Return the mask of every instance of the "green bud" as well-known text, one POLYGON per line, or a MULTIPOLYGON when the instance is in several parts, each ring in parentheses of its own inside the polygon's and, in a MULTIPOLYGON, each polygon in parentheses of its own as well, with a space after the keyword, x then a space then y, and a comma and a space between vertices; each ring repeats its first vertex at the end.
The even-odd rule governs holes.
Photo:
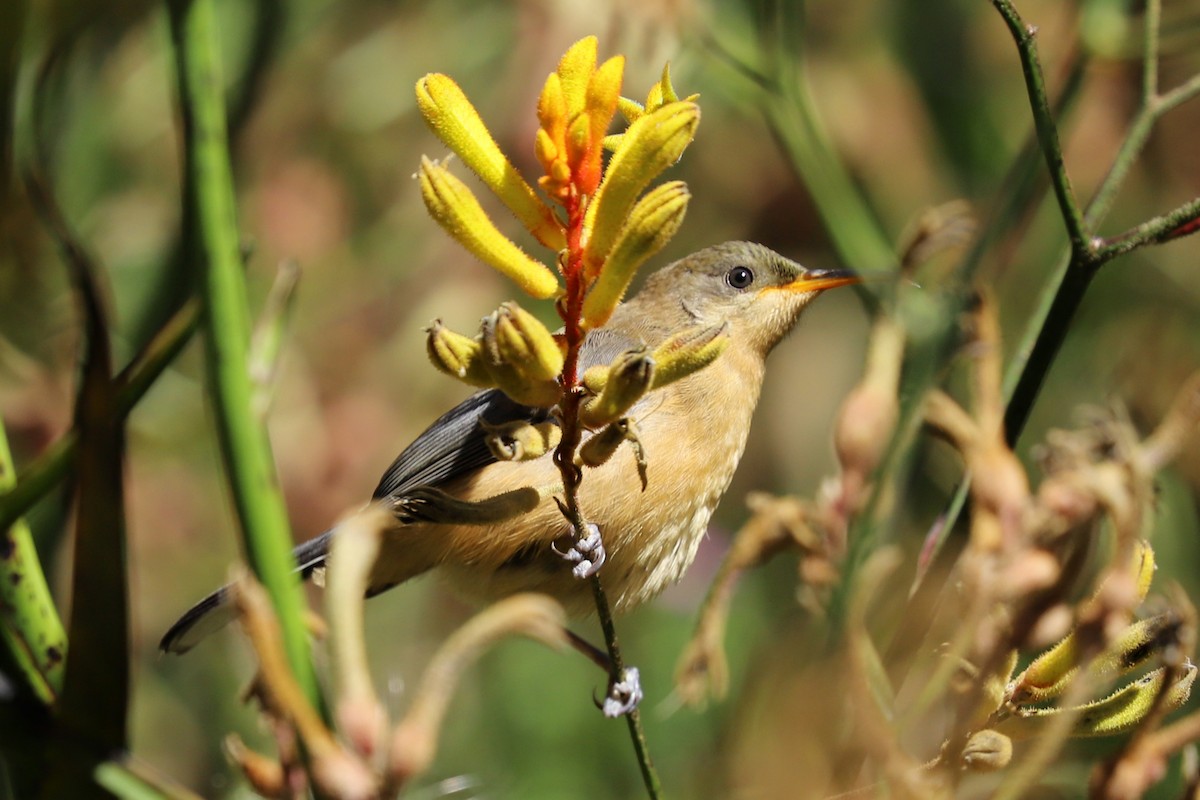
POLYGON ((657 389, 685 377, 705 367, 717 358, 729 343, 727 323, 718 326, 690 328, 671 336, 654 351, 654 359, 657 367, 651 389, 657 389))
POLYGON ((600 252, 589 243, 586 254, 587 274, 596 276, 584 300, 583 313, 585 324, 593 328, 603 325, 609 318, 624 295, 638 268, 650 257, 659 251, 674 235, 683 221, 690 196, 683 181, 671 181, 655 188, 638 201, 631 211, 609 252, 600 252))
POLYGON ((600 394, 584 402, 581 410, 580 419, 587 428, 596 429, 609 424, 623 417, 630 408, 649 390, 655 374, 655 361, 644 349, 628 351, 618 356, 610 366, 608 377, 600 394))
MULTIPOLYGON (((1093 737, 1119 734, 1134 728, 1154 707, 1167 675, 1166 668, 1159 668, 1124 686, 1104 698, 1070 710, 1078 715, 1070 735, 1077 737, 1093 737)), ((1051 719, 1065 710, 1061 708, 1017 707, 1013 714, 996 725, 996 729, 1015 739, 1036 736, 1043 732, 1051 719)), ((1188 662, 1181 678, 1168 688, 1162 701, 1164 710, 1171 711, 1182 705, 1188 699, 1197 668, 1188 662)))
POLYGON ((490 388, 496 385, 485 368, 481 344, 476 340, 455 332, 445 327, 440 320, 434 320, 427 329, 427 354, 432 364, 439 370, 468 384, 483 388, 490 388))
POLYGON ((533 379, 523 373, 507 362, 493 363, 486 357, 481 359, 494 385, 515 401, 525 405, 548 408, 557 404, 562 395, 557 381, 533 379))
POLYGON ((585 226, 589 233, 587 248, 596 263, 603 260, 611 250, 620 229, 627 219, 635 201, 649 183, 663 171, 677 162, 694 135, 700 119, 700 107, 692 102, 682 101, 668 104, 642 116, 630 125, 624 134, 606 169, 603 180, 586 212, 585 226))
POLYGON ((508 302, 501 305, 492 324, 484 324, 485 336, 494 336, 494 346, 500 359, 511 364, 528 377, 540 380, 551 380, 557 377, 562 369, 564 360, 562 350, 552 334, 538 319, 514 302, 508 302))
POLYGON ((643 492, 647 486, 647 464, 644 450, 635 424, 629 418, 622 418, 610 424, 583 443, 577 454, 577 463, 590 467, 597 467, 606 463, 623 443, 629 442, 634 452, 639 476, 643 492))
POLYGON ((480 424, 486 435, 485 441, 489 449, 497 459, 504 461, 518 461, 531 460, 542 456, 554 448, 561 439, 561 429, 557 423, 549 420, 536 424, 519 420, 501 424, 493 425, 481 420, 480 424))

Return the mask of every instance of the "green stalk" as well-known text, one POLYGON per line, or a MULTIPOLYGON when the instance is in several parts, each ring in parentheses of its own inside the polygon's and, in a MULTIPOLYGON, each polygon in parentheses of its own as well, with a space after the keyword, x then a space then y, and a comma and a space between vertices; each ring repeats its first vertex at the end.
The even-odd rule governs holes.
MULTIPOLYGON (((23 519, 17 519, 7 530, 0 533, 0 632, 27 686, 38 699, 48 705, 54 702, 62 686, 66 649, 66 635, 41 567, 28 525, 23 519)), ((16 484, 14 467, 4 426, 0 420, 0 498, 16 484)))
POLYGON ((187 144, 204 260, 202 287, 209 387, 213 399, 223 457, 243 533, 245 551, 250 565, 271 596, 281 625, 285 648, 293 673, 315 707, 321 704, 302 617, 299 581, 294 572, 289 524, 265 429, 252 411, 253 393, 248 360, 251 327, 237 230, 232 171, 229 159, 217 21, 212 0, 194 0, 189 4, 170 3, 182 102, 190 111, 192 126, 187 144))

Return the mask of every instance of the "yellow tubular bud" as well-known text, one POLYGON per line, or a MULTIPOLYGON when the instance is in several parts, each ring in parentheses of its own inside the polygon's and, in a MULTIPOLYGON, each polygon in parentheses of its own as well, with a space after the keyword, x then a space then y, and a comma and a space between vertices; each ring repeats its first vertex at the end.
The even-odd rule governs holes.
POLYGON ((597 53, 597 37, 589 36, 578 41, 569 48, 560 61, 557 70, 562 86, 562 91, 566 104, 567 116, 572 117, 582 111, 585 107, 587 87, 595 68, 597 53))
POLYGON ((483 388, 490 388, 495 385, 485 368, 481 344, 476 340, 446 328, 440 320, 435 320, 427 329, 427 354, 432 364, 439 370, 471 385, 483 388))
POLYGON ((578 452, 577 461, 582 465, 590 467, 599 467, 608 461, 627 437, 626 431, 619 421, 607 426, 583 443, 578 452))
POLYGON ((589 233, 586 247, 595 263, 599 263, 607 257, 635 201, 647 185, 665 169, 676 163, 694 136, 700 117, 699 107, 695 103, 681 102, 668 105, 642 117, 632 124, 622 136, 622 141, 610 160, 603 179, 585 215, 585 230, 589 233))
POLYGON ((431 216, 455 239, 474 255, 510 278, 529 294, 539 299, 548 299, 559 291, 558 279, 549 268, 525 254, 516 244, 502 234, 490 220, 469 188, 454 176, 442 165, 423 157, 418 175, 422 197, 431 216))
MULTIPOLYGON (((1167 675, 1166 668, 1159 668, 1118 689, 1106 697, 1070 710, 1079 713, 1070 736, 1077 737, 1095 737, 1119 734, 1135 727, 1154 706, 1167 675)), ((1044 732, 1048 723, 1065 709, 1055 708, 1017 708, 1013 714, 996 725, 996 730, 1015 739, 1029 738, 1044 732)), ((1196 667, 1189 663, 1184 666, 1184 675, 1166 690, 1163 707, 1168 713, 1187 701, 1196 675, 1196 667)))
POLYGON ((560 141, 564 133, 567 116, 567 109, 560 78, 557 73, 551 73, 547 78, 538 102, 537 111, 537 116, 542 129, 555 141, 560 141))
MULTIPOLYGON (((1118 734, 1131 729, 1137 725, 1153 707, 1160 692, 1167 673, 1165 669, 1161 668, 1151 672, 1103 699, 1084 706, 1072 732, 1072 736, 1104 736, 1118 734)), ((1163 704, 1164 710, 1168 712, 1177 708, 1187 700, 1196 674, 1196 666, 1187 663, 1184 676, 1168 689, 1163 704)))
POLYGON ((447 76, 435 73, 427 75, 416 83, 417 104, 425 120, 432 130, 504 203, 524 226, 545 246, 557 250, 565 246, 565 236, 561 225, 554 213, 540 198, 503 154, 475 109, 457 84, 447 76))
POLYGON ((664 66, 658 86, 664 104, 673 102, 677 102, 679 98, 672 85, 670 75, 670 65, 668 61, 664 66))
POLYGON ((573 168, 577 168, 583 161, 589 150, 591 125, 588 113, 584 111, 573 118, 568 126, 565 139, 567 161, 573 168))
POLYGON ((607 382, 609 371, 609 365, 597 365, 589 368, 584 372, 582 379, 582 383, 587 390, 594 394, 599 394, 603 389, 607 382))
POLYGON ((1155 554, 1150 544, 1145 540, 1138 540, 1134 542, 1131 564, 1132 570, 1135 576, 1136 589, 1139 602, 1144 601, 1148 593, 1156 568, 1155 554))
POLYGON ((657 389, 687 376, 705 367, 717 358, 729 344, 726 322, 718 326, 689 328, 671 336, 654 351, 656 367, 651 389, 657 389))
POLYGON ((622 418, 631 407, 648 391, 655 375, 655 364, 653 358, 643 350, 626 351, 616 358, 610 366, 607 380, 600 394, 584 402, 579 417, 585 426, 592 429, 600 428, 622 418))
POLYGON ((535 136, 535 155, 546 171, 549 171, 559 155, 558 148, 549 134, 544 129, 539 128, 535 136))
MULTIPOLYGON (((1087 670, 1090 675, 1101 678, 1124 674, 1136 669, 1149 658, 1163 651, 1168 644, 1177 641, 1181 622, 1174 614, 1161 614, 1132 624, 1121 632, 1110 644, 1108 648, 1091 662, 1087 670)), ((1037 658, 1015 681, 1011 701, 1018 704, 1043 702, 1062 694, 1076 674, 1077 646, 1074 631, 1055 646, 1037 658)))
POLYGON ((533 379, 522 373, 509 363, 492 363, 485 357, 482 361, 495 386, 518 403, 538 407, 552 407, 560 400, 561 392, 558 383, 554 381, 533 379))
POLYGON ((503 461, 518 461, 531 460, 542 456, 556 447, 561 439, 561 429, 555 421, 535 423, 519 420, 497 425, 492 425, 481 419, 480 424, 485 433, 485 443, 496 458, 503 461))
POLYGON ((642 116, 645 112, 644 106, 636 101, 622 96, 618 98, 617 104, 617 108, 628 123, 632 123, 642 116))
POLYGON ((528 377, 538 380, 553 380, 562 371, 564 360, 562 351, 554 337, 541 321, 512 301, 500 305, 493 330, 500 359, 511 364, 528 377))
POLYGON ((1012 702, 1018 704, 1043 701, 1057 696, 1063 692, 1076 671, 1078 659, 1078 647, 1076 635, 1073 630, 1070 634, 1035 659, 1015 680, 1011 698, 1012 702))
POLYGON ((591 77, 587 89, 586 106, 591 124, 590 139, 595 142, 600 141, 606 133, 616 111, 619 99, 625 62, 623 56, 616 56, 604 62, 591 77))
POLYGON ((637 270, 644 261, 659 251, 676 233, 684 218, 691 197, 683 181, 672 181, 657 187, 645 195, 633 208, 607 258, 595 258, 590 243, 585 254, 585 267, 590 275, 599 272, 585 297, 583 315, 585 325, 594 328, 603 325, 609 318, 624 295, 637 270))
POLYGON ((664 106, 664 99, 663 86, 659 83, 655 83, 650 89, 647 96, 645 106, 646 112, 651 112, 664 106))

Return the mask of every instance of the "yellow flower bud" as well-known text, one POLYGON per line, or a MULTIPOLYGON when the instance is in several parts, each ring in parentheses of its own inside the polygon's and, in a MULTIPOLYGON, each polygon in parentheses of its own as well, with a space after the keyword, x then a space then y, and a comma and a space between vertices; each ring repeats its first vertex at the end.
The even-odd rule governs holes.
POLYGON ((576 456, 576 464, 595 468, 606 463, 623 443, 629 442, 635 457, 635 463, 643 492, 647 488, 648 479, 646 455, 633 419, 621 418, 606 426, 600 431, 583 443, 576 456))
POLYGON ((560 155, 557 146, 549 134, 543 129, 539 128, 535 137, 535 155, 546 170, 549 171, 556 160, 560 155))
POLYGON ((625 61, 623 56, 614 56, 603 63, 590 78, 586 98, 586 107, 593 125, 591 135, 592 141, 599 141, 605 135, 617 108, 619 99, 625 61))
POLYGON ((588 368, 584 373, 582 379, 583 386, 590 392, 594 394, 599 394, 603 389, 607 382, 609 371, 609 365, 597 365, 588 368))
MULTIPOLYGON (((1138 725, 1155 705, 1167 675, 1166 668, 1159 668, 1118 689, 1106 697, 1069 710, 1077 715, 1070 735, 1076 737, 1090 737, 1114 735, 1127 731, 1138 725)), ((1043 733, 1052 719, 1066 709, 1057 707, 1017 707, 1010 716, 1002 720, 995 726, 996 730, 1015 739, 1029 738, 1043 733)), ((1161 705, 1167 713, 1177 708, 1187 701, 1196 675, 1196 665, 1186 663, 1182 677, 1167 689, 1161 705)))
POLYGON ((626 431, 619 420, 605 427, 582 444, 578 451, 577 460, 580 464, 590 467, 598 467, 607 462, 626 439, 626 431))
POLYGON ((1135 583, 1138 601, 1144 601, 1148 593, 1156 568, 1155 554, 1147 540, 1138 540, 1134 543, 1131 564, 1131 568, 1135 576, 1135 583))
POLYGON ((489 388, 495 385, 485 368, 481 344, 474 339, 455 332, 445 327, 440 320, 435 320, 427 329, 427 354, 432 364, 438 369, 471 385, 483 388, 489 388))
POLYGON ((504 203, 527 229, 545 246, 557 250, 565 246, 565 237, 562 226, 552 209, 543 202, 501 151, 476 110, 456 83, 446 75, 428 74, 416 84, 417 104, 424 118, 432 130, 504 203))
POLYGON ((684 150, 693 139, 700 117, 699 107, 692 102, 671 103, 645 115, 632 124, 624 134, 620 145, 610 160, 603 179, 586 213, 585 230, 588 235, 586 247, 594 263, 602 262, 608 255, 635 201, 647 185, 664 170, 678 161, 684 150))
POLYGON ((528 377, 539 380, 554 380, 562 370, 564 359, 562 350, 552 334, 538 319, 515 303, 503 303, 496 313, 494 325, 485 325, 485 336, 495 336, 495 346, 501 360, 511 364, 528 377))
POLYGON ((683 221, 690 198, 686 185, 679 180, 663 184, 650 191, 634 206, 625 225, 621 228, 611 252, 603 261, 595 259, 590 247, 585 255, 586 276, 598 274, 584 301, 583 314, 585 325, 595 328, 604 325, 622 298, 637 270, 644 261, 660 250, 674 235, 683 221))
POLYGON ((561 81, 567 116, 573 117, 585 109, 587 87, 595 70, 597 51, 597 37, 589 36, 574 43, 562 57, 557 68, 557 73, 561 81))
POLYGON ((535 423, 519 420, 493 426, 482 420, 480 424, 485 433, 485 441, 489 449, 498 460, 515 461, 531 460, 542 456, 556 447, 561 439, 561 429, 557 422, 549 420, 539 423, 535 423))
POLYGON ((585 110, 573 118, 568 127, 565 140, 566 150, 566 156, 569 164, 574 168, 578 168, 585 160, 590 142, 591 121, 588 114, 585 110))
MULTIPOLYGON (((1088 670, 1094 677, 1106 677, 1128 673, 1178 639, 1181 621, 1173 614, 1161 614, 1132 624, 1115 637, 1107 649, 1090 663, 1088 670)), ((1078 643, 1074 630, 1056 645, 1036 658, 1015 680, 1010 700, 1018 704, 1043 702, 1062 694, 1077 673, 1078 643)))
POLYGON ((711 363, 722 353, 729 343, 727 323, 718 326, 690 328, 673 335, 660 345, 654 352, 656 367, 651 389, 657 389, 694 373, 711 363))
POLYGON ((454 176, 442 165, 423 157, 418 175, 423 199, 430 214, 447 232, 475 256, 504 274, 518 284, 525 292, 539 299, 546 299, 555 295, 559 289, 558 279, 549 268, 525 254, 517 245, 501 233, 490 220, 469 188, 454 176))
POLYGON ((609 367, 608 377, 600 394, 584 402, 581 410, 580 419, 586 427, 594 429, 607 425, 623 417, 630 408, 648 391, 654 378, 655 370, 654 359, 643 350, 632 350, 619 355, 609 367))
POLYGON ((643 105, 631 99, 622 96, 618 98, 618 109, 627 122, 631 123, 642 116, 645 112, 643 105))
POLYGON ((493 363, 486 356, 482 360, 495 386, 518 403, 531 406, 548 408, 556 405, 562 396, 558 381, 534 379, 524 374, 511 364, 505 362, 493 363))

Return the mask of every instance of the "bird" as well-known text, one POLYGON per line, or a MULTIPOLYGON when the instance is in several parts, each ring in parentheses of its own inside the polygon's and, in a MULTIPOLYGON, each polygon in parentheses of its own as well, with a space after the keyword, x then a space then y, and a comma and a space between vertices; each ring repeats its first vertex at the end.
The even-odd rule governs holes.
MULTIPOLYGON (((859 282, 858 274, 844 269, 808 269, 761 244, 736 240, 708 247, 671 263, 648 276, 639 292, 619 305, 606 325, 588 334, 580 354, 580 368, 608 363, 625 350, 656 346, 681 330, 701 326, 725 326, 730 342, 713 364, 645 395, 629 410, 645 458, 646 482, 642 484, 632 456, 619 451, 598 467, 586 469, 578 491, 579 506, 601 534, 606 558, 599 571, 614 612, 621 613, 649 600, 681 577, 694 559, 716 507, 727 490, 744 450, 765 374, 767 356, 792 329, 813 299, 827 289, 859 282)), ((591 585, 574 574, 556 544, 572 531, 552 495, 562 482, 551 452, 528 460, 503 460, 487 446, 486 431, 508 423, 557 421, 551 409, 522 405, 495 388, 477 392, 436 420, 399 454, 381 478, 370 500, 391 508, 396 523, 386 531, 368 582, 368 597, 429 571, 439 573, 466 598, 483 603, 523 591, 543 592, 557 599, 572 616, 585 616, 594 608, 591 585), (474 501, 532 488, 540 491, 535 505, 520 516, 484 525, 430 520, 412 511, 429 495, 474 501)), ((233 618, 229 587, 214 592, 187 611, 162 637, 161 651, 181 654, 233 618)), ((295 547, 296 569, 304 579, 323 569, 337 527, 295 547)))

